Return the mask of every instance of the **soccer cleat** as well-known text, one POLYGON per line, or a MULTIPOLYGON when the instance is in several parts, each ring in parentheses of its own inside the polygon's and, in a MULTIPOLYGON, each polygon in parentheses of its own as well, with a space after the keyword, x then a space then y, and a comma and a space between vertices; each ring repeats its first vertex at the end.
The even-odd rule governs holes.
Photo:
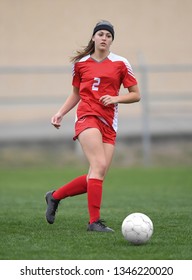
POLYGON ((114 232, 114 230, 110 228, 105 225, 103 220, 99 220, 95 222, 94 222, 90 224, 90 223, 88 224, 87 231, 91 231, 104 232, 114 232))
POLYGON ((58 207, 58 205, 60 201, 61 200, 58 200, 54 199, 52 195, 54 191, 51 191, 46 193, 45 198, 47 205, 46 215, 46 219, 48 223, 53 224, 55 219, 55 214, 58 207))

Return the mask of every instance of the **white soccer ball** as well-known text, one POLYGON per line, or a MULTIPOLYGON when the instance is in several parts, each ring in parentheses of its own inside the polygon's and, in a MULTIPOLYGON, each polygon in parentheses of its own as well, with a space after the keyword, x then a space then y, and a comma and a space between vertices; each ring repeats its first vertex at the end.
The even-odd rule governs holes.
POLYGON ((125 218, 122 223, 122 228, 121 226, 122 233, 125 239, 130 242, 137 245, 146 243, 151 237, 153 233, 153 224, 150 218, 146 215, 142 213, 132 213, 125 218))

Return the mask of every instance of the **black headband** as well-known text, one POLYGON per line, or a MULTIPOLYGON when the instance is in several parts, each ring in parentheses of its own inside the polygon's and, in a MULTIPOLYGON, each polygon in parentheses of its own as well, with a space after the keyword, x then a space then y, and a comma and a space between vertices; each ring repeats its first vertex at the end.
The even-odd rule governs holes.
POLYGON ((112 37, 114 41, 114 31, 113 27, 107 24, 100 24, 96 26, 95 27, 93 31, 93 37, 97 31, 102 30, 106 30, 110 32, 112 36, 112 37))

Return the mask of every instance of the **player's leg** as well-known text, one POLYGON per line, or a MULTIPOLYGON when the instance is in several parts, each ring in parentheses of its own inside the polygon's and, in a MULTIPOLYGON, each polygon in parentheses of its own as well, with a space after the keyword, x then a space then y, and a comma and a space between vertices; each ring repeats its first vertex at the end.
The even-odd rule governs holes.
POLYGON ((54 191, 49 191, 45 196, 47 204, 46 215, 46 219, 48 223, 53 224, 55 220, 55 216, 60 200, 61 200, 67 197, 72 196, 79 195, 87 192, 87 174, 86 174, 76 178, 70 182, 61 187, 54 191))
POLYGON ((100 211, 102 196, 102 188, 103 182, 109 163, 111 162, 112 152, 113 149, 109 148, 110 149, 106 148, 103 142, 101 132, 96 128, 89 128, 80 133, 78 138, 84 152, 89 162, 90 166, 88 180, 87 188, 88 206, 89 214, 90 218, 88 228, 88 230, 95 231, 102 231, 109 232, 113 230, 105 226, 100 219, 100 211))
MULTIPOLYGON (((47 204, 46 217, 48 223, 54 223, 56 211, 58 207, 60 200, 65 198, 69 196, 73 196, 85 193, 87 192, 87 175, 82 175, 54 191, 49 191, 45 196, 47 204)), ((74 140, 77 139, 79 134, 88 127, 96 125, 95 120, 98 120, 93 117, 87 117, 89 118, 84 118, 77 121, 75 126, 75 130, 76 136, 75 134, 74 140)))
MULTIPOLYGON (((105 152, 106 159, 107 165, 105 172, 105 176, 110 166, 112 159, 114 151, 114 145, 112 145, 107 143, 103 143, 104 148, 105 152)), ((98 222, 90 224, 89 222, 88 227, 88 231, 102 231, 113 232, 113 230, 105 225, 104 222, 105 221, 99 220, 98 222)), ((91 173, 91 170, 89 170, 89 173, 91 173)))

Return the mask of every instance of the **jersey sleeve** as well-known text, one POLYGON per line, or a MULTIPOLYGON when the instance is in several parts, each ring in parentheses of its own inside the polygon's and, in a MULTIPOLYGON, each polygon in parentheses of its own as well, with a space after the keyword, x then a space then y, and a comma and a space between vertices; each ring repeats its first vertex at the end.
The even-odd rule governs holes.
POLYGON ((128 60, 125 59, 123 62, 122 77, 122 83, 125 88, 131 87, 132 86, 137 85, 137 81, 135 77, 134 73, 130 64, 128 61, 128 60))
POLYGON ((72 79, 72 85, 78 88, 80 87, 80 83, 81 79, 80 78, 80 74, 78 69, 78 65, 76 62, 74 65, 73 63, 72 74, 73 78, 72 79))

